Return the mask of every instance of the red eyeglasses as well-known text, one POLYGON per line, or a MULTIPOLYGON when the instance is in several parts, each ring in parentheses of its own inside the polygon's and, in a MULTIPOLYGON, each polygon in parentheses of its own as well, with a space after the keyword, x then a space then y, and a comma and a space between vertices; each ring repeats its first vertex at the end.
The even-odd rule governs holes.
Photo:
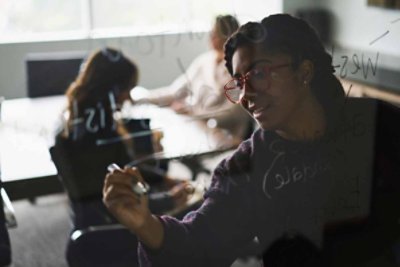
POLYGON ((234 78, 227 83, 224 87, 225 95, 229 101, 236 104, 240 103, 241 99, 243 98, 244 92, 243 88, 245 83, 255 90, 262 88, 269 88, 272 80, 276 79, 279 75, 274 70, 285 67, 289 66, 291 64, 287 63, 286 64, 282 64, 271 66, 265 66, 261 68, 255 68, 251 70, 244 75, 234 78))

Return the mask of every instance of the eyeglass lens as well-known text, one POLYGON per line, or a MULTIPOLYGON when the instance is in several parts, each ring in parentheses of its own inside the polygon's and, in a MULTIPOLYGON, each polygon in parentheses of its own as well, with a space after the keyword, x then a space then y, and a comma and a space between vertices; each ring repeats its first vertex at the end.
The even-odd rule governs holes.
MULTIPOLYGON (((238 103, 244 95, 243 84, 239 79, 234 79, 229 82, 226 87, 227 87, 226 94, 229 99, 233 102, 238 103)), ((249 75, 246 81, 248 86, 253 90, 258 90, 261 88, 269 87, 270 82, 268 78, 268 75, 263 75, 263 77, 252 75, 252 73, 249 73, 249 75)))

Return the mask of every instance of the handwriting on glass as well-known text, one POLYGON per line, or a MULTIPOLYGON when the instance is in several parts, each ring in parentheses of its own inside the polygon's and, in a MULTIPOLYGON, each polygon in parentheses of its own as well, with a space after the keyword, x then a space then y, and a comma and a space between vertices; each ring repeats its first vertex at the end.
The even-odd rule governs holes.
POLYGON ((271 199, 271 191, 273 190, 277 191, 282 189, 290 184, 297 183, 301 181, 304 182, 315 177, 318 172, 322 172, 327 169, 327 165, 319 161, 311 163, 301 162, 295 165, 291 166, 285 162, 286 156, 286 152, 281 146, 282 140, 275 140, 269 145, 269 149, 275 156, 272 161, 266 172, 265 172, 262 185, 265 196, 271 199), (279 167, 279 171, 275 171, 275 167, 280 165, 284 167, 279 167), (279 161, 281 164, 277 165, 279 161))
POLYGON ((373 61, 370 57, 366 58, 364 57, 364 53, 361 53, 361 56, 355 53, 354 52, 350 59, 349 56, 345 55, 341 55, 342 64, 334 65, 334 68, 340 68, 339 75, 341 78, 345 78, 348 76, 348 72, 350 72, 350 74, 355 75, 362 71, 363 78, 366 79, 369 77, 371 70, 372 76, 375 76, 377 71, 378 62, 379 56, 379 52, 377 52, 375 57, 374 64, 373 61), (350 62, 355 66, 351 69, 349 69, 350 65, 350 62))

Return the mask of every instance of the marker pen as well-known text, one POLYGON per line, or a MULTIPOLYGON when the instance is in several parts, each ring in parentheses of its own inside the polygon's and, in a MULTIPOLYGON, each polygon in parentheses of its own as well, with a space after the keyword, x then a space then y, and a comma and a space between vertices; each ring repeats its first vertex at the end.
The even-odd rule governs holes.
MULTIPOLYGON (((139 197, 148 193, 150 188, 148 184, 147 183, 143 183, 139 181, 132 185, 132 189, 139 197)), ((113 163, 111 163, 107 168, 108 171, 111 172, 115 170, 121 170, 121 169, 117 164, 113 163)))

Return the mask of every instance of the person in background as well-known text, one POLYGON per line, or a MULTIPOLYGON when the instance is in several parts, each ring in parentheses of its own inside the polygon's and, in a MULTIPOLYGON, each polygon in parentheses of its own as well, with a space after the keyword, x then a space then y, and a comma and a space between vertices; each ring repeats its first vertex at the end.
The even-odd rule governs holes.
MULTIPOLYGON (((136 196, 130 188, 135 181, 141 181, 144 176, 136 169, 129 168, 106 175, 103 191, 103 201, 116 218, 139 237, 139 260, 142 266, 202 266, 229 267, 248 243, 256 241, 265 252, 265 266, 284 266, 275 263, 293 262, 301 257, 307 258, 296 266, 310 266, 303 263, 319 259, 317 249, 322 249, 324 230, 335 222, 352 221, 360 222, 372 215, 380 222, 384 216, 386 221, 378 230, 378 238, 373 241, 362 241, 348 249, 353 251, 371 245, 362 255, 385 261, 396 258, 393 252, 394 241, 399 240, 398 222, 399 214, 397 204, 391 204, 389 212, 387 205, 391 203, 399 203, 398 163, 400 159, 399 126, 393 121, 398 121, 400 112, 396 107, 366 99, 346 99, 343 88, 334 74, 331 57, 326 51, 314 30, 304 21, 286 14, 275 14, 265 18, 260 22, 248 22, 228 39, 225 45, 226 66, 232 78, 225 86, 226 96, 231 102, 242 106, 256 121, 259 127, 248 140, 243 141, 234 153, 222 161, 214 171, 211 185, 206 192, 203 205, 180 220, 165 216, 154 216, 148 208, 147 196, 136 196), (383 193, 380 199, 385 203, 383 210, 370 209, 370 201, 383 193), (301 254, 285 254, 285 250, 296 252, 291 245, 300 244, 301 254), (385 197, 390 191, 394 201, 384 202, 385 197), (379 158, 388 168, 379 168, 379 158), (370 190, 372 184, 376 184, 373 198, 370 190), (286 236, 297 236, 292 243, 286 236), (372 182, 372 176, 380 178, 378 182, 372 182), (278 244, 285 244, 283 248, 275 249, 278 244), (316 255, 315 259, 309 259, 310 255, 316 255), (389 187, 387 181, 394 182, 389 187)), ((329 261, 322 263, 314 262, 314 266, 327 266, 329 261)), ((344 255, 353 255, 349 250, 344 255)))
POLYGON ((135 92, 133 92, 133 98, 137 103, 149 102, 161 106, 168 106, 178 113, 182 113, 206 120, 211 119, 211 125, 228 130, 230 134, 241 139, 249 135, 250 116, 239 107, 230 105, 229 101, 225 97, 223 87, 230 78, 230 76, 225 67, 223 48, 225 41, 238 29, 239 24, 235 17, 228 15, 220 15, 215 18, 215 21, 210 33, 209 42, 212 49, 196 57, 185 72, 181 75, 169 86, 150 90, 148 90, 148 96, 143 98, 135 98, 135 92))
MULTIPOLYGON (((120 51, 110 48, 105 48, 92 53, 84 63, 79 75, 66 91, 67 101, 67 108, 63 115, 64 121, 60 130, 55 139, 53 150, 60 153, 52 153, 53 159, 72 202, 72 207, 75 212, 74 223, 75 228, 81 228, 94 225, 116 222, 101 202, 103 182, 108 167, 111 163, 115 163, 122 167, 131 162, 138 159, 137 146, 146 141, 152 146, 152 133, 147 127, 140 130, 149 132, 146 139, 138 141, 132 138, 130 126, 134 120, 120 118, 119 114, 124 101, 130 101, 130 90, 137 85, 139 74, 138 67, 120 51)), ((184 188, 185 183, 165 176, 164 170, 156 164, 148 165, 138 167, 145 173, 148 178, 147 182, 152 186, 158 186, 166 190, 162 193, 150 194, 150 206, 153 212, 160 213, 182 205, 186 202, 188 196, 184 188)), ((140 121, 135 123, 136 128, 145 123, 140 121)))

